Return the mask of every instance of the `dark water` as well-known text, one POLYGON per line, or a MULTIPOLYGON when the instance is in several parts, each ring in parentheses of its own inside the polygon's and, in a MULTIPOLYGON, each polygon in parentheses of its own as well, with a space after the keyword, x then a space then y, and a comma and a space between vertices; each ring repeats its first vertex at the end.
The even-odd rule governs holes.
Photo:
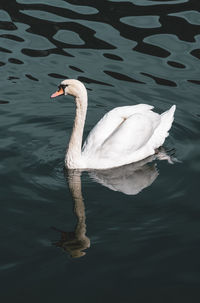
MULTIPOLYGON (((157 299, 161 302, 180 302, 184 297, 188 303, 197 294, 200 281, 200 205, 199 198, 200 144, 199 126, 200 110, 199 106, 200 84, 199 74, 200 64, 200 8, 198 0, 155 1, 143 0, 122 1, 60 0, 0 0, 0 58, 1 80, 0 112, 1 116, 0 139, 1 210, 0 214, 1 230, 1 256, 0 260, 1 286, 1 302, 145 302, 157 299), (148 173, 153 174, 152 183, 137 194, 127 194, 95 181, 100 176, 88 175, 85 171, 81 176, 77 174, 68 176, 63 171, 63 160, 74 117, 74 105, 72 99, 64 97, 52 102, 49 97, 63 78, 75 78, 84 82, 89 91, 89 105, 85 135, 105 112, 116 106, 143 103, 153 104, 158 112, 166 110, 173 104, 177 105, 175 120, 164 148, 172 151, 180 161, 172 165, 165 161, 153 161, 148 166, 148 173)), ((134 186, 144 172, 143 168, 134 175, 134 186)), ((113 175, 107 175, 107 181, 112 179, 113 175)))

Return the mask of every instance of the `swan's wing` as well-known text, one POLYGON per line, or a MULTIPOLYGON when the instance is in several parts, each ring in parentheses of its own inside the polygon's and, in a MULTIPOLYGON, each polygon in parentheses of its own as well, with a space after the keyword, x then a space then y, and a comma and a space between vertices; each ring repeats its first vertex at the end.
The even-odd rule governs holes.
POLYGON ((103 143, 98 150, 100 157, 105 159, 108 154, 110 159, 116 159, 120 157, 129 157, 136 151, 140 149, 145 146, 154 133, 155 130, 159 124, 161 119, 159 114, 157 114, 151 111, 147 111, 149 112, 137 113, 133 114, 122 123, 115 130, 103 143))
POLYGON ((154 107, 146 104, 137 104, 139 105, 127 106, 119 107, 115 108, 104 115, 103 117, 90 132, 84 144, 83 149, 83 154, 87 154, 88 155, 92 152, 96 151, 122 124, 131 116, 134 114, 138 113, 142 113, 149 112, 154 107))

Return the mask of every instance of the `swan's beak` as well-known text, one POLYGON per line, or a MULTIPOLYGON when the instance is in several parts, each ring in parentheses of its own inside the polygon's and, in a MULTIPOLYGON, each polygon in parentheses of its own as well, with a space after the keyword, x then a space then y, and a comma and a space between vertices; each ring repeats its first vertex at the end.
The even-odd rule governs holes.
POLYGON ((58 91, 57 91, 51 95, 51 98, 55 98, 56 97, 64 94, 64 91, 62 87, 59 87, 58 91))

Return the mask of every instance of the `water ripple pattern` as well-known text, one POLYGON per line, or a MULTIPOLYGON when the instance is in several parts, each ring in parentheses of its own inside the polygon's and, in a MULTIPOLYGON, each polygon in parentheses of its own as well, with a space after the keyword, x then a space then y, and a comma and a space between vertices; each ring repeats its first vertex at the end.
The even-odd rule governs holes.
POLYGON ((1 302, 13 302, 20 293, 21 301, 38 300, 37 295, 46 303, 66 299, 66 292, 69 302, 81 302, 83 293, 86 302, 105 302, 107 298, 112 302, 134 302, 133 294, 139 289, 153 289, 172 288, 176 285, 198 285, 200 278, 197 270, 199 262, 199 197, 200 123, 200 76, 200 16, 199 1, 195 0, 44 0, 0 0, 0 64, 1 76, 0 117, 0 148, 1 204, 2 242, 0 272, 4 274, 1 284, 6 294, 1 302), (55 101, 48 99, 62 79, 75 78, 83 82, 88 90, 89 104, 84 138, 103 114, 114 107, 142 103, 152 104, 157 112, 163 112, 173 105, 177 105, 174 123, 164 148, 173 150, 180 162, 170 166, 163 161, 148 166, 148 171, 155 170, 157 178, 152 184, 133 197, 114 191, 96 182, 85 173, 81 175, 82 187, 82 220, 73 214, 73 205, 63 167, 66 148, 71 132, 75 109, 72 99, 62 97, 55 101), (77 263, 66 257, 70 248, 77 257, 76 248, 87 242, 88 253, 77 263), (76 239, 77 224, 81 221, 85 239, 76 239), (52 247, 52 242, 65 251, 52 247), (112 286, 118 294, 114 296, 112 286))

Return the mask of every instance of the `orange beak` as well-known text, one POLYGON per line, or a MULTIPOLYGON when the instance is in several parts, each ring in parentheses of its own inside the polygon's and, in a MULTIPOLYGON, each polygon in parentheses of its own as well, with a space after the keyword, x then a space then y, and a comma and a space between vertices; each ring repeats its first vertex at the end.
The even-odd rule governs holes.
POLYGON ((57 91, 51 95, 51 98, 55 98, 56 97, 64 94, 64 91, 62 87, 60 87, 58 91, 57 91))

